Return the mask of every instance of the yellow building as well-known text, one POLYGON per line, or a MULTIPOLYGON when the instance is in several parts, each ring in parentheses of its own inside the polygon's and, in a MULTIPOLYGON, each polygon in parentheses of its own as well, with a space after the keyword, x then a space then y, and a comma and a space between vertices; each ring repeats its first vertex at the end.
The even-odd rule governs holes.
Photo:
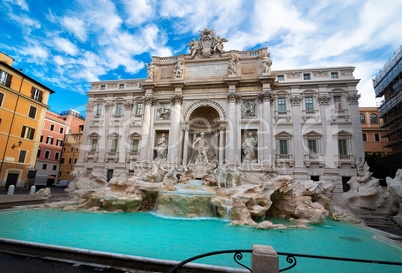
POLYGON ((0 189, 8 188, 10 185, 14 185, 18 188, 26 188, 28 185, 27 172, 34 169, 41 133, 43 126, 46 110, 50 107, 47 105, 49 97, 54 91, 40 83, 18 70, 12 67, 14 59, 0 52, 0 189))
POLYGON ((71 180, 71 173, 74 169, 74 167, 78 160, 82 138, 83 129, 83 125, 82 125, 79 132, 68 134, 65 135, 65 139, 63 147, 59 176, 59 180, 71 180))

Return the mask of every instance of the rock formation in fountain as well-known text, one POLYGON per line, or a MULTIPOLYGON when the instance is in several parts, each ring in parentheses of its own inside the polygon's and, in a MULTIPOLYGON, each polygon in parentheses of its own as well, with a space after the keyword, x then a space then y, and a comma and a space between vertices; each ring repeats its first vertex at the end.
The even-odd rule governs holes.
POLYGON ((371 215, 371 214, 382 215, 398 215, 393 218, 400 226, 402 223, 402 210, 400 207, 402 203, 402 170, 399 169, 394 179, 387 177, 387 187, 380 186, 379 179, 371 177, 371 173, 366 163, 359 166, 357 163, 358 171, 358 176, 350 179, 347 183, 349 185, 350 189, 334 200, 335 208, 339 211, 333 214, 333 219, 352 222, 359 222, 358 216, 371 215))

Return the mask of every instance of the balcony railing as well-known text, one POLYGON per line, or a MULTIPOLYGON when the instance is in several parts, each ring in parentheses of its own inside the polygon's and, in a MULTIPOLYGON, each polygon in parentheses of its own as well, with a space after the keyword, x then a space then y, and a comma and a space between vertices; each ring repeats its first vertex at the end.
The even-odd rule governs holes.
POLYGON ((335 158, 336 163, 337 161, 337 166, 340 167, 341 167, 342 164, 350 164, 351 167, 355 167, 355 160, 354 155, 349 155, 349 154, 347 155, 336 155, 335 158))
POLYGON ((87 151, 84 157, 85 162, 88 162, 90 160, 94 160, 92 161, 97 162, 98 160, 98 156, 99 152, 95 151, 89 151, 88 153, 87 151))
POLYGON ((294 161, 294 159, 293 154, 276 154, 276 162, 277 166, 279 166, 283 163, 288 163, 290 167, 293 167, 294 161))
POLYGON ((308 154, 304 156, 304 162, 306 166, 307 167, 311 167, 309 166, 313 163, 316 164, 318 163, 320 168, 324 166, 324 156, 320 154, 308 154))

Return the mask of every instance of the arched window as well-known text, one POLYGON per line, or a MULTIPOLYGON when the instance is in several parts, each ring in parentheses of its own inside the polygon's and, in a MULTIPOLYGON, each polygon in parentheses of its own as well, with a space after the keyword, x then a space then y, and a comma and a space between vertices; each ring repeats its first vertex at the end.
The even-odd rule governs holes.
POLYGON ((378 124, 378 118, 376 114, 372 113, 371 115, 370 113, 370 123, 373 124, 378 124))
POLYGON ((361 113, 360 114, 360 118, 361 124, 365 124, 366 123, 365 119, 365 115, 361 113))

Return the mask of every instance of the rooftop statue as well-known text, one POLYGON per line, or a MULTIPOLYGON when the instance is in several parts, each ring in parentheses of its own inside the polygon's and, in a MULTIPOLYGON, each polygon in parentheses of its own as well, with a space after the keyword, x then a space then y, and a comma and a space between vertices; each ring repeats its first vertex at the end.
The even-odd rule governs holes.
POLYGON ((190 54, 193 59, 198 52, 202 58, 212 57, 216 53, 221 54, 225 51, 223 50, 224 46, 223 42, 228 42, 228 40, 220 36, 216 37, 213 28, 211 31, 206 27, 204 31, 200 31, 200 36, 197 42, 194 38, 186 45, 190 47, 190 54))

